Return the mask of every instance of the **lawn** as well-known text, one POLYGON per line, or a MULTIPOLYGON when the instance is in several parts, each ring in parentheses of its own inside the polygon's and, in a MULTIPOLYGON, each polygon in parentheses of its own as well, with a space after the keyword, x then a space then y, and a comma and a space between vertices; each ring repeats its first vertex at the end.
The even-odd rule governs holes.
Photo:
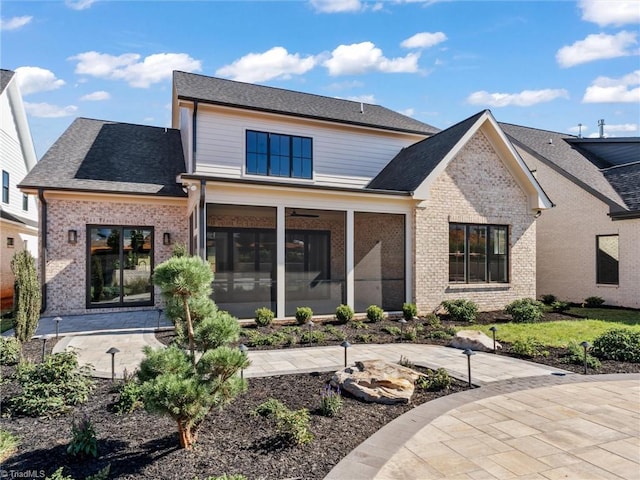
MULTIPOLYGON (((591 309, 577 307, 571 309, 569 313, 582 316, 582 319, 549 321, 534 323, 503 323, 493 324, 497 327, 496 340, 512 343, 518 340, 534 339, 541 344, 550 347, 566 348, 570 341, 580 342, 585 341, 591 342, 606 331, 617 328, 627 328, 640 332, 640 311, 634 310, 596 308, 591 309)), ((492 333, 489 329, 492 325, 488 324, 476 326, 491 338, 492 333)))

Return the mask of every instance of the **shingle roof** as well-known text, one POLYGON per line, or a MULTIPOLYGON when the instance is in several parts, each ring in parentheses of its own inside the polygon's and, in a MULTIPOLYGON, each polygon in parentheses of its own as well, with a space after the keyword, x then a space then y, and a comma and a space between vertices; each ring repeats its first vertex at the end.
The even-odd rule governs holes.
POLYGON ((633 211, 640 211, 640 161, 630 164, 606 169, 602 172, 607 180, 622 198, 629 209, 633 211))
POLYGON ((374 189, 398 191, 415 191, 465 134, 486 111, 482 111, 428 138, 401 150, 369 184, 368 188, 374 189))
POLYGON ((77 118, 28 174, 19 186, 23 188, 33 188, 139 194, 180 197, 187 196, 176 182, 176 176, 185 170, 180 130, 82 118, 77 118))
POLYGON ((326 120, 334 122, 422 134, 435 134, 439 129, 381 106, 299 92, 188 73, 175 71, 173 78, 175 91, 179 99, 195 100, 207 103, 314 119, 326 120))
POLYGON ((3 210, 0 207, 0 218, 16 223, 22 224, 28 226, 34 227, 38 227, 38 222, 33 220, 24 218, 20 216, 12 214, 3 210))
POLYGON ((0 93, 4 92, 5 89, 11 79, 14 75, 14 72, 9 70, 1 69, 0 70, 0 93))
POLYGON ((514 143, 527 151, 571 180, 582 188, 599 197, 609 205, 612 212, 622 211, 632 208, 625 201, 618 190, 621 186, 622 178, 615 184, 611 183, 598 166, 603 164, 589 158, 571 145, 578 137, 560 133, 515 125, 500 123, 501 127, 514 143))

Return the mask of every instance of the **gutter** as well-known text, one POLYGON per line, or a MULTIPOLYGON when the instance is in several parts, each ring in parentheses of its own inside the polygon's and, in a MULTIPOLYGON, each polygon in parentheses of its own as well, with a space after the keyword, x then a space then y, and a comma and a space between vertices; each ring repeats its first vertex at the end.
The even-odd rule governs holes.
POLYGON ((206 180, 202 179, 200 181, 200 186, 199 217, 199 240, 201 255, 203 259, 206 259, 206 217, 205 213, 206 201, 206 180))
POLYGON ((47 241, 47 203, 44 197, 44 189, 40 188, 38 190, 38 197, 41 207, 40 224, 39 222, 41 238, 39 249, 40 271, 41 295, 41 305, 40 314, 44 313, 47 307, 46 261, 47 241))
POLYGON ((610 213, 608 214, 610 217, 612 221, 621 220, 635 219, 640 218, 640 210, 635 210, 637 211, 629 211, 610 213))

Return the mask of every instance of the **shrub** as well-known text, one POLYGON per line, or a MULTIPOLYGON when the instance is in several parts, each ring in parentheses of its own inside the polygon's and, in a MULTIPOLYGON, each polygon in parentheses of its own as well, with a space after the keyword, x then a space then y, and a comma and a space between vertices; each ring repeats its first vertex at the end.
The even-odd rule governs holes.
POLYGON ((256 407, 252 414, 269 418, 275 421, 277 433, 282 436, 285 441, 296 445, 301 445, 309 443, 313 440, 313 435, 309 429, 309 411, 305 408, 293 411, 288 409, 283 403, 275 399, 271 398, 256 407))
POLYGON ((587 297, 584 301, 584 305, 589 308, 596 308, 604 304, 604 299, 598 296, 589 296, 591 297, 587 297))
POLYGON ((514 322, 520 323, 527 322, 534 322, 539 320, 543 315, 543 307, 541 303, 531 298, 522 298, 524 299, 519 299, 512 302, 506 306, 504 312, 511 315, 514 322))
POLYGON ((324 331, 335 339, 341 341, 345 340, 347 336, 346 335, 343 331, 338 328, 332 325, 327 325, 324 327, 324 331))
POLYGON ((326 334, 322 331, 311 331, 307 331, 301 334, 301 343, 322 343, 326 341, 326 334))
POLYGON ((462 299, 457 299, 455 300, 446 300, 442 302, 442 305, 450 316, 453 321, 471 323, 475 322, 478 312, 478 307, 476 303, 470 300, 462 299))
POLYGON ((397 337, 401 335, 401 330, 399 327, 393 326, 385 326, 381 328, 381 331, 386 332, 395 337, 397 337))
POLYGON ((355 336, 355 340, 362 343, 373 343, 376 338, 373 334, 367 333, 360 333, 355 336))
POLYGON ((592 351, 593 355, 601 359, 632 362, 636 363, 640 363, 640 332, 635 332, 625 328, 611 330, 601 335, 594 340, 592 351))
POLYGON ((546 305, 552 305, 557 299, 557 297, 555 295, 551 294, 545 294, 541 296, 542 303, 543 303, 546 305))
POLYGON ((438 368, 436 371, 428 370, 427 375, 419 377, 415 385, 424 390, 433 391, 439 391, 447 389, 451 386, 452 378, 444 368, 438 368))
POLYGON ((270 309, 266 307, 262 307, 255 310, 255 321, 258 326, 270 326, 275 316, 274 312, 270 309))
POLYGON ((327 385, 322 391, 321 394, 320 411, 321 415, 329 417, 333 417, 337 415, 342 407, 343 402, 339 387, 334 391, 331 386, 327 385))
POLYGON ((516 340, 512 345, 511 350, 514 354, 530 358, 538 356, 548 356, 549 352, 543 348, 545 347, 537 341, 533 337, 529 337, 524 340, 516 340))
POLYGON ((175 257, 186 257, 188 253, 186 244, 178 242, 174 244, 172 251, 172 256, 175 257))
POLYGON ((3 429, 0 429, 0 465, 6 459, 10 457, 16 450, 19 443, 18 439, 11 433, 3 429))
POLYGON ((297 307, 295 314, 295 317, 299 325, 303 325, 313 318, 313 310, 309 307, 297 307))
POLYGON ((371 305, 367 308, 366 313, 366 315, 368 319, 372 322, 379 322, 383 320, 384 318, 384 312, 382 308, 376 305, 371 305))
POLYGON ((12 258, 10 264, 15 279, 14 292, 14 302, 15 336, 21 342, 25 342, 30 340, 34 334, 37 328, 40 316, 41 300, 41 291, 38 279, 36 264, 35 260, 28 250, 24 250, 16 253, 12 258))
POLYGON ((93 382, 89 376, 90 368, 86 366, 82 367, 78 366, 77 358, 75 352, 62 352, 47 356, 43 362, 38 364, 26 362, 18 364, 15 377, 21 388, 21 393, 9 399, 9 408, 12 413, 30 416, 55 416, 66 412, 73 406, 86 402, 89 394, 93 388, 93 382))
POLYGON ((417 337, 417 329, 414 327, 404 328, 404 332, 402 336, 404 340, 411 341, 411 342, 416 341, 417 337))
POLYGON ((345 323, 353 319, 354 315, 354 310, 348 305, 342 304, 337 307, 335 315, 338 321, 345 323))
POLYGON ((426 338, 435 339, 446 340, 452 338, 455 334, 455 332, 451 333, 449 330, 443 329, 439 329, 430 332, 425 335, 426 338))
POLYGON ((96 433, 92 423, 88 417, 84 416, 82 420, 78 422, 74 420, 72 426, 72 439, 67 448, 67 452, 70 456, 82 459, 83 458, 91 456, 95 458, 98 456, 98 449, 96 433))
POLYGON ((437 315, 433 313, 429 313, 424 318, 426 326, 434 328, 437 328, 441 326, 441 321, 439 317, 437 315))
POLYGON ((74 480, 73 477, 66 475, 63 474, 63 471, 64 467, 59 467, 51 476, 47 476, 44 480, 74 480))
POLYGON ((568 302, 560 301, 554 301, 551 305, 553 312, 560 313, 567 311, 570 309, 570 305, 568 302))
POLYGON ((367 329, 369 328, 368 325, 361 321, 354 321, 350 324, 351 328, 358 330, 363 329, 367 329))
POLYGON ((13 337, 4 337, 0 336, 0 365, 12 365, 17 363, 20 357, 21 349, 21 345, 17 338, 13 337))
POLYGON ((417 308, 415 304, 411 303, 404 303, 402 307, 403 317, 405 320, 409 321, 413 319, 417 314, 417 308))
POLYGON ((132 413, 135 410, 144 406, 142 399, 142 391, 141 386, 134 375, 127 375, 125 371, 123 381, 116 388, 116 392, 118 396, 117 400, 114 403, 114 411, 118 414, 132 413))
MULTIPOLYGON (((580 365, 584 365, 585 352, 583 347, 575 341, 571 341, 568 346, 568 353, 565 357, 564 360, 568 363, 580 365)), ((601 367, 601 362, 595 357, 588 353, 587 353, 586 357, 587 361, 587 367, 593 369, 597 369, 601 367)))

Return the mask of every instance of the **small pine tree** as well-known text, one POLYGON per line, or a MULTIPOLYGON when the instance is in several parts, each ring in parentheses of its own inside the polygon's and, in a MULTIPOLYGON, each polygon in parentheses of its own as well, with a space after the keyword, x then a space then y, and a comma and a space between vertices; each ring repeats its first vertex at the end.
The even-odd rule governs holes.
POLYGON ((31 339, 37 328, 40 316, 41 300, 41 292, 39 284, 35 259, 26 249, 15 254, 11 261, 11 268, 15 278, 14 291, 14 304, 15 336, 21 342, 25 342, 31 339))

